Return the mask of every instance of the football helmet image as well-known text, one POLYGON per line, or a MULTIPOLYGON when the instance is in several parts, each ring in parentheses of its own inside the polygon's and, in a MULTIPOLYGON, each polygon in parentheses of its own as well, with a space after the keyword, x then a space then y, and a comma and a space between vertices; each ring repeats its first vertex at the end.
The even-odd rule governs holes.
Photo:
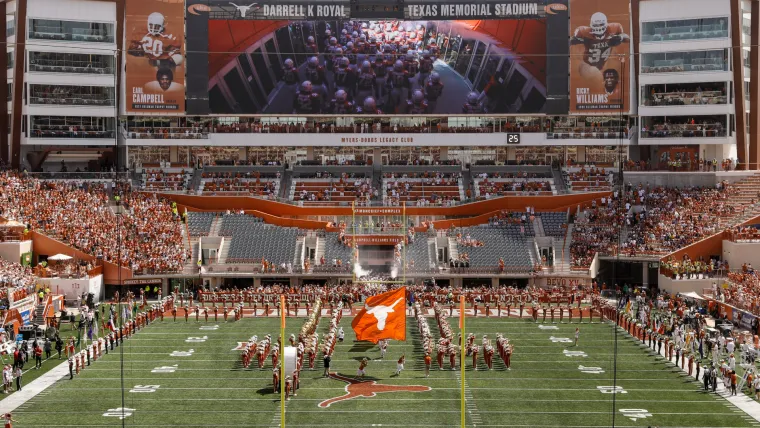
POLYGON ((364 100, 363 105, 365 112, 373 113, 377 110, 376 103, 375 99, 372 97, 368 97, 364 100))
POLYGON ((423 102, 424 100, 424 96, 421 90, 416 90, 413 92, 412 99, 413 103, 418 104, 423 102))
POLYGON ((600 12, 595 12, 591 17, 590 23, 591 33, 595 36, 599 38, 603 37, 607 30, 608 26, 608 22, 607 18, 605 14, 600 12))
POLYGON ((157 12, 153 12, 148 16, 147 25, 148 29, 148 33, 152 35, 158 35, 162 33, 165 27, 165 18, 161 13, 157 12))

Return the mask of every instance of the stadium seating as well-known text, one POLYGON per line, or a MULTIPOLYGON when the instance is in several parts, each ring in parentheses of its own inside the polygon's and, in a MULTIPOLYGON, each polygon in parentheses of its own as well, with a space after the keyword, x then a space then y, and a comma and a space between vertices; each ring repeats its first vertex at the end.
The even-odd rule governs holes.
POLYGON ((525 227, 525 234, 522 233, 520 226, 509 224, 511 225, 487 226, 481 226, 457 229, 458 234, 461 233, 463 242, 469 239, 482 242, 482 246, 465 246, 461 242, 457 242, 457 249, 460 260, 469 260, 469 267, 475 268, 492 267, 496 271, 500 257, 504 260, 505 268, 510 270, 531 271, 533 263, 530 258, 527 237, 531 235, 527 231, 532 232, 532 227, 525 227))
POLYGON ((349 205, 355 201, 366 201, 375 197, 375 189, 372 187, 370 178, 327 177, 329 178, 294 178, 289 197, 303 205, 349 205))
POLYGON ((519 195, 524 194, 548 196, 553 195, 553 179, 539 179, 501 178, 488 178, 484 179, 476 178, 473 181, 473 187, 475 190, 475 197, 488 199, 492 197, 501 196, 519 195))
POLYGON ((258 171, 248 172, 206 172, 204 171, 201 176, 201 180, 199 192, 203 194, 216 194, 232 192, 239 192, 256 196, 273 197, 278 195, 281 182, 279 173, 273 174, 262 174, 258 171))
POLYGON ((541 221, 545 235, 558 238, 564 238, 567 228, 567 214, 562 212, 557 213, 555 212, 538 212, 537 215, 541 221))
POLYGON ((187 219, 188 228, 191 236, 208 236, 211 230, 212 225, 214 218, 219 214, 212 212, 188 212, 187 219))
MULTIPOLYGON (((338 238, 339 234, 336 232, 325 233, 324 240, 325 248, 324 253, 325 263, 323 267, 333 267, 333 260, 340 260, 342 263, 343 270, 349 270, 352 263, 352 249, 348 246, 340 242, 338 238)), ((319 266, 315 266, 315 271, 317 271, 319 266)))
POLYGON ((592 168, 580 167, 568 168, 566 176, 566 183, 568 188, 572 191, 578 192, 597 191, 608 191, 612 189, 612 185, 610 179, 610 171, 600 168, 590 167, 592 168))
POLYGON ((182 168, 163 168, 159 169, 145 169, 142 174, 142 188, 149 191, 183 191, 187 189, 189 183, 192 178, 192 170, 186 170, 182 168))
POLYGON ((424 234, 418 234, 409 245, 408 243, 406 247, 407 272, 414 272, 416 273, 430 271, 430 263, 429 248, 426 235, 424 234))
POLYGON ((231 238, 227 263, 258 263, 265 259, 270 263, 277 265, 292 263, 299 229, 295 228, 285 228, 264 223, 262 219, 248 215, 232 214, 225 214, 222 219, 219 235, 231 238))
POLYGON ((412 205, 424 206, 429 205, 448 205, 464 199, 463 181, 460 174, 440 173, 434 175, 409 173, 397 174, 388 173, 384 176, 382 195, 385 205, 398 205, 402 202, 412 205))

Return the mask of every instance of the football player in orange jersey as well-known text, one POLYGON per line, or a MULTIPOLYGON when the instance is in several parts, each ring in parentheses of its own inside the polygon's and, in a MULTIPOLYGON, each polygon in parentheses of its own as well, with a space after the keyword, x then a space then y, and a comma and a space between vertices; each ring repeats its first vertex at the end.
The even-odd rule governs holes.
POLYGON ((183 57, 180 50, 181 44, 176 35, 170 34, 165 34, 165 18, 160 12, 153 12, 148 16, 147 23, 147 35, 141 32, 134 34, 130 43, 128 50, 129 54, 135 56, 142 56, 146 57, 151 65, 160 68, 166 67, 172 69, 183 63, 183 57))
POLYGON ((614 69, 610 68, 603 71, 604 88, 606 93, 608 97, 609 102, 620 102, 621 100, 620 86, 619 83, 620 79, 618 71, 614 69))
MULTIPOLYGON (((609 23, 605 14, 597 12, 591 16, 590 25, 577 27, 571 39, 571 46, 582 46, 583 62, 581 62, 577 71, 585 79, 596 78, 598 82, 602 80, 601 71, 605 66, 612 52, 613 48, 622 44, 630 42, 630 37, 624 33, 623 26, 619 23, 609 23)), ((581 54, 581 49, 575 48, 573 54, 581 54)))

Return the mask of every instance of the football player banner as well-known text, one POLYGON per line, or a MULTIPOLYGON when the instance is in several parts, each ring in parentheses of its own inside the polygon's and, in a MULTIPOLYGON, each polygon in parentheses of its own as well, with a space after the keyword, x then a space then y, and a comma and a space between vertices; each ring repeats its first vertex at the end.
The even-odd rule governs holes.
POLYGON ((629 109, 622 104, 628 102, 622 95, 629 93, 630 72, 624 68, 629 67, 630 41, 629 2, 602 0, 569 0, 570 16, 570 113, 610 112, 608 113, 625 112, 629 109))
POLYGON ((356 334, 357 340, 378 343, 379 340, 390 339, 405 341, 406 335, 406 317, 405 313, 406 287, 401 288, 367 298, 364 307, 355 317, 352 322, 352 327, 356 334))
POLYGON ((144 112, 170 112, 183 113, 185 108, 185 93, 184 89, 185 72, 183 47, 184 35, 184 0, 130 0, 127 4, 126 35, 127 52, 126 61, 126 83, 127 111, 135 113, 144 112))

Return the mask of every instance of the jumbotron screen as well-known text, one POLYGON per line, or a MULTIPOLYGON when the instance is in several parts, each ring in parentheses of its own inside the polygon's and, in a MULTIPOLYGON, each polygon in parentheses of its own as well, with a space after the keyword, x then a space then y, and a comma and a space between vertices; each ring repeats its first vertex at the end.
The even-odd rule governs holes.
POLYGON ((209 92, 211 113, 316 114, 462 114, 541 112, 545 103, 546 19, 437 21, 357 20, 278 21, 274 20, 217 20, 209 19, 209 92))
POLYGON ((223 0, 133 0, 127 5, 127 92, 131 98, 126 110, 133 113, 244 114, 292 115, 415 114, 527 114, 556 112, 557 100, 569 98, 568 113, 618 113, 627 111, 625 96, 629 91, 630 23, 628 3, 603 0, 557 0, 565 3, 551 3, 547 0, 509 0, 468 4, 406 2, 393 17, 359 18, 347 4, 308 2, 283 5, 270 0, 243 6, 223 0), (550 40, 567 41, 567 62, 548 60, 547 51, 557 47, 550 40), (457 20, 438 20, 454 13, 462 18, 457 20))

